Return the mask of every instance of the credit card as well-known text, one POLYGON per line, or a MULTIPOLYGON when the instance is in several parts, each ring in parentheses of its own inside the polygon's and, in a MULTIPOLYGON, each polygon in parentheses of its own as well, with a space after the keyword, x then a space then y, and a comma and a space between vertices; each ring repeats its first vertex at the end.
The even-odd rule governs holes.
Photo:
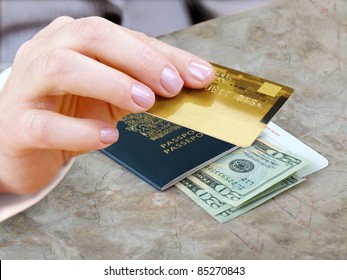
POLYGON ((183 88, 181 92, 176 96, 172 98, 165 98, 157 96, 154 106, 148 112, 148 113, 176 124, 201 132, 205 134, 241 147, 245 147, 250 146, 263 130, 274 116, 294 92, 292 88, 265 79, 216 64, 212 64, 215 70, 215 78, 213 82, 203 89, 193 89, 183 88))

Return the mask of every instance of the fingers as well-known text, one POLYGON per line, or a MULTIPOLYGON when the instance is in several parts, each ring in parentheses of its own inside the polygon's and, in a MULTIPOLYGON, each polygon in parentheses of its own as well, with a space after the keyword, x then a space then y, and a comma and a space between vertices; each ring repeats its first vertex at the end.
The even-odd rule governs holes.
POLYGON ((16 130, 12 132, 17 146, 23 149, 50 149, 63 150, 75 152, 83 152, 105 148, 118 140, 118 130, 112 125, 106 122, 89 119, 82 119, 65 116, 51 111, 35 110, 29 110, 20 116, 16 130))
POLYGON ((150 87, 156 93, 168 97, 176 95, 181 89, 184 83, 188 86, 197 87, 202 87, 208 83, 213 75, 213 71, 209 64, 204 62, 191 54, 172 47, 170 48, 163 43, 159 43, 155 40, 145 40, 146 36, 136 36, 126 29, 100 18, 95 17, 93 18, 80 19, 69 23, 55 32, 54 37, 49 40, 47 47, 54 46, 54 48, 67 48, 83 54, 121 71, 150 87))
POLYGON ((94 98, 105 101, 127 111, 136 112, 140 112, 148 109, 153 105, 155 98, 153 91, 148 87, 125 74, 115 69, 74 51, 66 49, 58 49, 47 53, 33 63, 32 86, 33 92, 38 96, 44 96, 48 93, 51 95, 61 95, 67 92, 71 93, 75 93, 80 96, 94 98))
POLYGON ((172 64, 168 61, 164 55, 145 43, 133 36, 122 28, 106 20, 96 17, 90 18, 80 19, 66 25, 55 33, 55 37, 49 43, 59 48, 67 48, 86 55, 127 74, 139 81, 145 84, 159 94, 166 96, 172 96, 177 94, 181 89, 183 85, 183 81, 180 77, 178 72, 172 64))

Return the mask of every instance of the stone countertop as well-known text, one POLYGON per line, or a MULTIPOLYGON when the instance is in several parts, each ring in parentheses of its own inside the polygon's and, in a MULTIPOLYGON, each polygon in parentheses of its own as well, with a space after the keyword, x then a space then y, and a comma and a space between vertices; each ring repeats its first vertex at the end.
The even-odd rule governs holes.
POLYGON ((279 1, 271 5, 206 22, 161 38, 167 42, 193 52, 212 62, 224 65, 293 87, 297 91, 276 116, 274 122, 325 156, 330 162, 329 167, 308 177, 306 181, 251 211, 225 224, 220 224, 207 214, 178 189, 174 188, 160 193, 100 153, 94 152, 79 157, 73 167, 60 185, 39 203, 26 211, 0 224, 0 259, 327 259, 347 259, 347 74, 347 1, 279 1))

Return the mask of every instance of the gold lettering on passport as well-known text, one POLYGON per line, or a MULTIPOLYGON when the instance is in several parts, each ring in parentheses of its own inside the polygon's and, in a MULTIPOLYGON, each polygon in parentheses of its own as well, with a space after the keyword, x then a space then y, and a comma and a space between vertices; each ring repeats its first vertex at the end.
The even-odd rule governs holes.
POLYGON ((154 141, 163 137, 181 128, 181 126, 169 122, 159 118, 157 118, 148 114, 140 113, 136 114, 129 114, 120 120, 127 125, 126 130, 138 133, 154 141))
POLYGON ((195 141, 195 140, 204 136, 203 134, 192 130, 190 130, 180 135, 175 137, 160 144, 160 146, 163 150, 164 153, 168 155, 169 154, 181 148, 186 145, 191 143, 195 141))

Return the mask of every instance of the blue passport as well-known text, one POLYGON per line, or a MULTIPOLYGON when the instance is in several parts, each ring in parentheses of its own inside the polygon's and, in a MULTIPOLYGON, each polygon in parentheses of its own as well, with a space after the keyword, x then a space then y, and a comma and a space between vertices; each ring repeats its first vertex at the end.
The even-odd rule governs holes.
POLYGON ((154 187, 159 190, 164 190, 172 186, 177 182, 226 154, 237 148, 235 145, 217 139, 187 128, 172 123, 145 113, 131 114, 123 118, 117 125, 120 135, 119 139, 116 143, 101 151, 103 153, 154 187))

